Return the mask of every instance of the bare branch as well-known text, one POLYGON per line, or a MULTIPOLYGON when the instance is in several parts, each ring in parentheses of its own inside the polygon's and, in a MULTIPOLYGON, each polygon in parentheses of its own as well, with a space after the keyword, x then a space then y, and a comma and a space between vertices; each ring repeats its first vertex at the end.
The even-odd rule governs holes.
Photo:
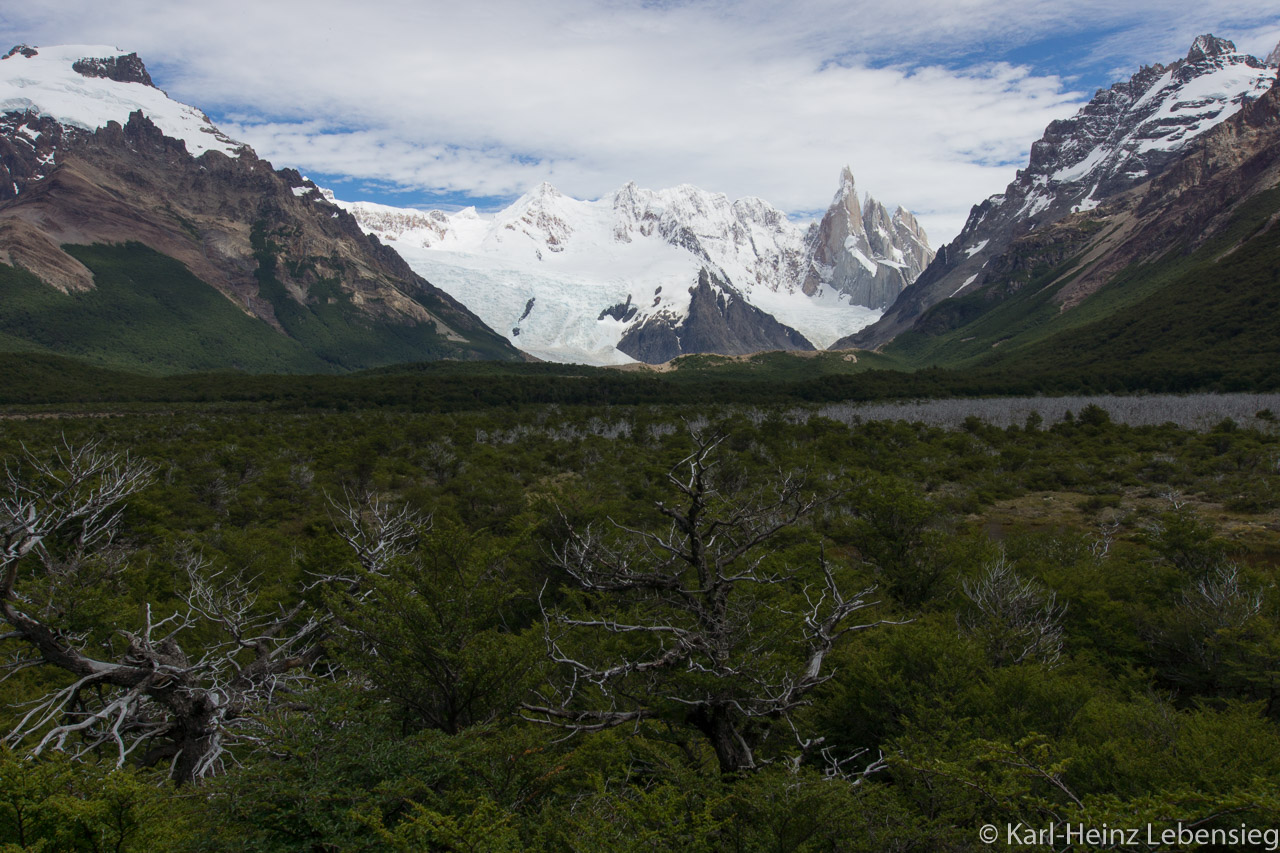
POLYGON ((568 537, 554 553, 556 563, 577 587, 593 596, 581 604, 586 612, 542 609, 548 658, 561 667, 562 679, 550 687, 553 697, 523 706, 527 719, 571 729, 595 730, 651 717, 695 729, 709 740, 725 773, 758 767, 755 749, 778 719, 791 724, 790 716, 831 673, 823 671, 827 656, 843 635, 884 623, 854 624, 851 614, 880 603, 870 598, 874 587, 847 595, 823 555, 817 563, 818 580, 801 586, 798 579, 813 572, 772 564, 766 546, 813 511, 822 501, 806 491, 802 476, 783 475, 764 489, 722 495, 713 478, 724 436, 693 431, 694 451, 674 465, 666 478, 678 499, 655 504, 670 526, 660 530, 639 529, 614 522, 610 536, 593 526, 578 528, 565 519, 568 537), (780 620, 791 626, 788 640, 775 633, 780 620), (804 603, 796 612, 786 605, 798 595, 804 603))
POLYGON ((252 737, 256 714, 276 702, 278 696, 307 680, 320 652, 322 615, 305 612, 305 603, 273 613, 259 613, 247 579, 210 570, 204 558, 188 551, 177 556, 189 583, 183 597, 187 609, 156 619, 149 604, 136 631, 120 630, 126 647, 116 655, 101 647, 98 657, 87 652, 84 637, 56 625, 56 608, 43 607, 26 589, 43 577, 49 584, 38 596, 53 602, 59 593, 89 580, 84 574, 92 559, 111 545, 121 520, 121 502, 148 482, 154 466, 102 450, 95 442, 75 448, 64 442, 45 459, 28 452, 20 462, 7 465, 0 492, 0 614, 10 630, 3 637, 22 643, 33 653, 6 665, 12 671, 38 664, 56 667, 71 675, 72 683, 33 701, 3 741, 11 745, 30 743, 33 755, 52 749, 80 757, 110 749, 118 766, 145 746, 145 764, 168 757, 176 782, 194 781, 221 769, 232 746, 252 737), (199 625, 204 641, 195 660, 183 648, 180 641, 199 625))
POLYGON ((1063 622, 1067 605, 1057 603, 1056 594, 1030 579, 1020 578, 1001 554, 976 582, 963 582, 963 592, 973 605, 972 611, 959 617, 963 629, 982 638, 995 665, 1015 664, 1034 659, 1048 666, 1055 666, 1060 658, 1063 645, 1063 622))
MULTIPOLYGON (((330 498, 330 516, 336 532, 355 553, 362 572, 379 577, 386 577, 390 565, 393 561, 410 553, 424 534, 430 529, 431 520, 404 506, 396 507, 371 492, 354 493, 344 488, 342 503, 330 498)), ((361 575, 328 574, 319 576, 308 588, 323 584, 339 583, 345 585, 354 594, 362 585, 361 575)))

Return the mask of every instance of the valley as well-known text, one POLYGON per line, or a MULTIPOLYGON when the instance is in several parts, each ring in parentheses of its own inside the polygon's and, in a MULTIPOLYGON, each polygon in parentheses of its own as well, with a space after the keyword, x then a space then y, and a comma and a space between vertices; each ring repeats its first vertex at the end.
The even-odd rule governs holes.
MULTIPOLYGON (((874 29, 902 10, 793 14, 737 42, 720 36, 757 11, 675 5, 548 7, 549 30, 514 6, 451 44, 473 8, 429 8, 426 21, 377 6, 318 30, 298 3, 235 23, 193 27, 222 54, 166 29, 192 56, 164 55, 149 71, 140 53, 99 45, 16 45, 0 68, 0 851, 123 851, 970 851, 1016 847, 1013 827, 1195 827, 1207 842, 1151 849, 1250 849, 1280 824, 1280 46, 1262 59, 1204 31, 1122 73, 1102 63, 1123 19, 1126 61, 1205 16, 1183 7, 1167 34, 1109 7, 1103 23, 1060 24, 1061 9, 1005 10, 977 36, 939 6, 910 40, 874 29), (935 250, 928 237, 958 188, 1011 171, 1007 188, 972 205, 958 233, 935 250), (796 190, 769 175, 821 155, 837 186, 796 175, 796 190), (1054 114, 1016 153, 995 136, 1027 118, 1054 114), (157 86, 207 94, 225 128, 157 86), (1119 79, 1090 96, 1065 88, 1100 68, 1119 79), (631 39, 659 46, 619 77, 631 39), (862 156, 830 160, 832 137, 862 156), (660 170, 667 135, 681 165, 660 170), (862 187, 910 200, 886 207, 862 187)), ((1243 30, 1251 46, 1276 37, 1270 20, 1243 30)))

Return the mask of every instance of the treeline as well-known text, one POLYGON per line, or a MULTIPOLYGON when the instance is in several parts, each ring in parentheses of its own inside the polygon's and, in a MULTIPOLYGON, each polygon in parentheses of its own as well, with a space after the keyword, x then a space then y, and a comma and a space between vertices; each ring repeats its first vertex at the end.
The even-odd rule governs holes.
POLYGON ((147 376, 111 371, 54 355, 0 353, 0 406, 157 403, 178 404, 250 403, 291 410, 393 409, 423 412, 442 412, 552 404, 572 406, 814 403, 922 398, 1121 393, 1255 392, 1280 389, 1280 362, 1236 359, 1235 368, 1182 362, 1149 369, 1063 369, 1035 373, 981 368, 962 370, 926 368, 909 372, 882 368, 796 379, 794 369, 772 369, 767 361, 757 370, 714 365, 653 374, 569 365, 451 362, 436 362, 348 375, 297 375, 214 373, 147 376))

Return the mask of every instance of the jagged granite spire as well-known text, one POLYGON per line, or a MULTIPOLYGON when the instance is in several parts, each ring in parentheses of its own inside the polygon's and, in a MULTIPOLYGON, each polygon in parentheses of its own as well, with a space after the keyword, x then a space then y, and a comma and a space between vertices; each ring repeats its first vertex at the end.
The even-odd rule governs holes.
POLYGON ((1236 47, 1232 41, 1218 38, 1209 33, 1197 37, 1193 43, 1186 58, 1186 62, 1193 63, 1201 61, 1205 59, 1232 54, 1236 52, 1236 47))
POLYGON ((1266 65, 1273 67, 1280 66, 1280 43, 1277 44, 1268 55, 1265 60, 1266 65))
POLYGON ((891 216, 885 206, 868 194, 859 202, 855 178, 847 165, 842 171, 840 186, 828 210, 808 240, 809 265, 803 284, 804 293, 813 294, 824 284, 848 296, 853 303, 877 309, 887 308, 934 258, 925 235, 913 216, 901 208, 891 216))

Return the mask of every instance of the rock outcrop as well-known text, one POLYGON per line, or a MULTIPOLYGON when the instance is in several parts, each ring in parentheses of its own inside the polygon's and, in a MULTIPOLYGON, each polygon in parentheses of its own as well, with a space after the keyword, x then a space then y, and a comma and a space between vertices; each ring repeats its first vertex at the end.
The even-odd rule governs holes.
POLYGON ((711 353, 726 355, 740 355, 773 350, 810 351, 815 348, 800 333, 780 323, 770 315, 751 305, 726 281, 704 268, 699 273, 697 282, 692 289, 688 313, 684 317, 660 312, 629 328, 616 347, 641 362, 662 363, 686 354, 711 353))
POLYGON ((913 215, 901 207, 891 216, 885 207, 869 195, 860 203, 853 174, 847 166, 841 174, 841 186, 823 219, 810 233, 806 245, 808 266, 803 283, 804 293, 813 294, 824 284, 848 296, 854 303, 877 309, 889 308, 905 288, 915 280, 934 257, 925 233, 913 215))

